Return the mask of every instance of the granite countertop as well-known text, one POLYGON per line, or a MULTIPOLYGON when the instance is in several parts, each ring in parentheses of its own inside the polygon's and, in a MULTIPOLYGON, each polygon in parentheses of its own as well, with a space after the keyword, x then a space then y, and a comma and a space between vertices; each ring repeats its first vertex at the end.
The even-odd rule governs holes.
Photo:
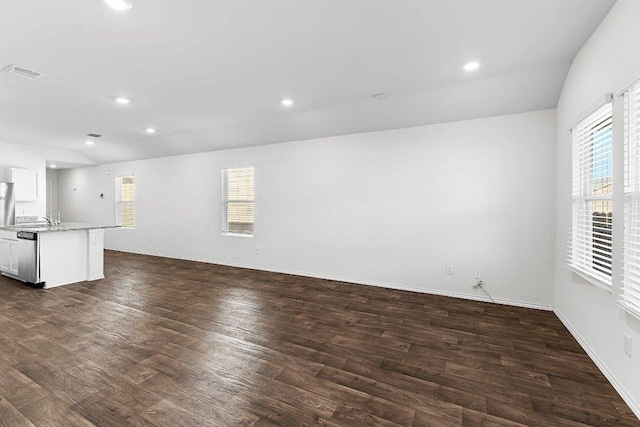
POLYGON ((50 225, 47 223, 24 224, 7 226, 0 226, 0 230, 16 232, 20 231, 35 232, 58 232, 73 231, 97 229, 118 228, 122 226, 118 225, 99 225, 84 223, 65 222, 58 225, 50 225))

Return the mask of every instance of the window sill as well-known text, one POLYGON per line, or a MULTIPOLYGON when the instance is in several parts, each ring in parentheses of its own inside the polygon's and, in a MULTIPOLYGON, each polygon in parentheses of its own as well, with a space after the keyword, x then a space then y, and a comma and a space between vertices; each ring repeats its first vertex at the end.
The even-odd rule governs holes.
POLYGON ((594 277, 588 273, 582 270, 577 268, 570 265, 566 265, 567 268, 575 274, 581 277, 593 285, 605 291, 610 294, 612 293, 611 283, 607 283, 594 277))
POLYGON ((253 234, 244 234, 236 233, 222 232, 223 237, 224 236, 237 237, 249 238, 253 238, 253 234))
POLYGON ((619 300, 620 301, 616 301, 616 305, 630 315, 640 320, 640 312, 636 309, 624 302, 619 300))

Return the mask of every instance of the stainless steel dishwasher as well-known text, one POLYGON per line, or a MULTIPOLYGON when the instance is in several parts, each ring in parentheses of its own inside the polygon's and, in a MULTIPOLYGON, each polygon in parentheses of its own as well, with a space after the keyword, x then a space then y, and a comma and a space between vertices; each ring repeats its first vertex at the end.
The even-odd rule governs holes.
POLYGON ((35 286, 43 286, 39 283, 39 257, 38 236, 38 232, 20 231, 17 232, 19 259, 18 268, 18 278, 30 285, 35 286))

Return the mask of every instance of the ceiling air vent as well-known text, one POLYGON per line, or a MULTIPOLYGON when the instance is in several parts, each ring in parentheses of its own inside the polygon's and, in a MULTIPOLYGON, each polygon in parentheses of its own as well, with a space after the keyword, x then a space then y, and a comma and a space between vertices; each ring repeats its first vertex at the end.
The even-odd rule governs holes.
POLYGON ((32 80, 36 80, 43 76, 43 74, 39 72, 25 68, 14 65, 9 65, 11 66, 6 67, 3 71, 9 74, 14 75, 32 80))

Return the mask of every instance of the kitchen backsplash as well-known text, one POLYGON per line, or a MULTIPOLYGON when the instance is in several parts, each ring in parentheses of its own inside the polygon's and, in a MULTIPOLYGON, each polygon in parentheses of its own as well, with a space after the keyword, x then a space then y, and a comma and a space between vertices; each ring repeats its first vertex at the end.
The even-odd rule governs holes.
POLYGON ((16 224, 20 224, 31 223, 37 222, 39 217, 37 216, 16 216, 15 221, 16 224))

